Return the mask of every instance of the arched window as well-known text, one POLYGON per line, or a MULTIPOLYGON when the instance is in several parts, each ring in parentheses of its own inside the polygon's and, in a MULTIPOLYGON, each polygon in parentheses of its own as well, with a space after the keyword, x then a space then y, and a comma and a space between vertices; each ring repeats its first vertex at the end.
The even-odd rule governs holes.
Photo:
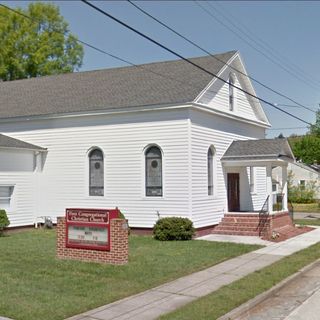
POLYGON ((147 149, 145 153, 145 166, 146 188, 146 196, 162 196, 162 156, 161 151, 157 146, 152 146, 147 149))
POLYGON ((235 97, 234 94, 234 85, 235 83, 234 76, 235 75, 231 74, 229 76, 229 82, 228 80, 229 86, 229 110, 232 111, 234 110, 235 97))
POLYGON ((104 163, 103 154, 101 150, 96 148, 92 150, 91 150, 88 157, 89 159, 89 195, 92 196, 103 196, 104 194, 104 163))
POLYGON ((214 191, 214 157, 215 153, 213 148, 211 146, 208 150, 207 155, 207 166, 208 184, 208 195, 213 195, 214 191))

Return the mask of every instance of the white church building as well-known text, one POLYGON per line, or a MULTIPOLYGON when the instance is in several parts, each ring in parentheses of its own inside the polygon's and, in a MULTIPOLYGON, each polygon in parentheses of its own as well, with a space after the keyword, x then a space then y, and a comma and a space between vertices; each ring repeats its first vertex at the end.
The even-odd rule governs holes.
POLYGON ((280 165, 283 175, 283 203, 281 212, 286 212, 286 170, 288 162, 295 161, 286 139, 265 139, 266 131, 270 124, 259 101, 232 86, 233 84, 254 95, 255 91, 248 77, 239 52, 233 51, 213 56, 208 56, 190 59, 195 63, 224 79, 227 83, 213 77, 181 60, 145 64, 138 67, 124 67, 20 80, 0 83, 0 208, 6 208, 12 227, 34 225, 41 217, 50 216, 55 222, 56 217, 64 215, 66 208, 118 208, 124 213, 132 228, 152 228, 158 217, 180 216, 190 218, 198 229, 209 229, 219 224, 224 216, 230 212, 240 215, 256 214, 265 206, 269 214, 275 214, 272 203, 272 168, 280 165))

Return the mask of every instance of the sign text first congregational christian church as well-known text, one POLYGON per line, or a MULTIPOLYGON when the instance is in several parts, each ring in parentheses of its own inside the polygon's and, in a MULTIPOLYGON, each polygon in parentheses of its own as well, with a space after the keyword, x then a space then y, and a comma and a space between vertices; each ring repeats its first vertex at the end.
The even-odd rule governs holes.
POLYGON ((110 250, 110 220, 119 217, 119 209, 79 209, 73 208, 71 209, 66 209, 66 247, 71 248, 98 250, 106 251, 110 250))

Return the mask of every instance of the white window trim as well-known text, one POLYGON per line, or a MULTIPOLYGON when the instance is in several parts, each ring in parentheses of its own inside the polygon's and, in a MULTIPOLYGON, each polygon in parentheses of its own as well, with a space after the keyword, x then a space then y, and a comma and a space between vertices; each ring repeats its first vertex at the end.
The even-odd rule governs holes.
POLYGON ((233 88, 233 107, 231 110, 230 105, 230 79, 232 80, 232 84, 235 85, 237 85, 236 82, 237 79, 234 73, 230 73, 228 79, 228 109, 230 113, 235 113, 237 108, 237 89, 235 87, 231 87, 233 88))
POLYGON ((8 183, 9 184, 0 184, 0 187, 5 187, 12 188, 12 192, 10 197, 0 197, 0 199, 9 199, 9 207, 7 208, 3 208, 7 213, 11 213, 16 211, 16 203, 15 196, 16 186, 17 185, 8 183))
POLYGON ((101 147, 97 146, 92 146, 86 151, 84 162, 85 160, 84 170, 85 180, 84 187, 85 185, 84 193, 86 200, 91 199, 104 199, 106 196, 106 160, 105 153, 101 147), (90 190, 89 192, 90 184, 90 179, 89 160, 89 156, 90 152, 95 149, 99 149, 102 153, 103 157, 104 178, 104 192, 102 196, 94 196, 90 195, 90 190))
POLYGON ((215 145, 210 145, 207 150, 206 157, 207 167, 206 165, 207 171, 207 194, 208 198, 216 199, 217 197, 217 190, 218 186, 217 181, 217 157, 216 152, 217 154, 216 148, 213 146, 215 145), (209 175, 208 168, 208 153, 209 149, 211 149, 213 154, 212 161, 212 166, 213 174, 212 176, 213 190, 211 195, 209 195, 208 188, 208 173, 209 175))
POLYGON ((142 185, 141 192, 141 199, 145 201, 161 201, 165 199, 166 198, 165 189, 165 183, 166 179, 165 175, 166 169, 165 159, 163 150, 158 143, 150 143, 143 148, 141 154, 141 180, 142 178, 141 187, 142 185), (147 196, 146 193, 146 151, 151 147, 158 147, 161 153, 162 163, 162 196, 147 196))

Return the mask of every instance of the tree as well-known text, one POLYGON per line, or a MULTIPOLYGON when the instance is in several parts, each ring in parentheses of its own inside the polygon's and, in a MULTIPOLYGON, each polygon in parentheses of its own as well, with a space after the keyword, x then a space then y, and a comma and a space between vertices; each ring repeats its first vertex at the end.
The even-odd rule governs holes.
POLYGON ((315 124, 311 125, 310 128, 310 134, 314 135, 320 138, 320 108, 316 113, 316 120, 315 124))
POLYGON ((291 146, 294 154, 297 159, 307 164, 311 164, 315 162, 316 160, 319 164, 320 162, 320 136, 310 135, 312 134, 308 134, 304 136, 290 137, 289 140, 291 146))
POLYGON ((77 41, 76 37, 68 31, 68 24, 61 15, 57 6, 47 3, 38 2, 29 4, 28 8, 24 9, 18 8, 17 11, 31 18, 29 19, 0 6, 0 79, 5 81, 56 74, 71 72, 78 69, 82 65, 83 53, 83 48, 77 41))

